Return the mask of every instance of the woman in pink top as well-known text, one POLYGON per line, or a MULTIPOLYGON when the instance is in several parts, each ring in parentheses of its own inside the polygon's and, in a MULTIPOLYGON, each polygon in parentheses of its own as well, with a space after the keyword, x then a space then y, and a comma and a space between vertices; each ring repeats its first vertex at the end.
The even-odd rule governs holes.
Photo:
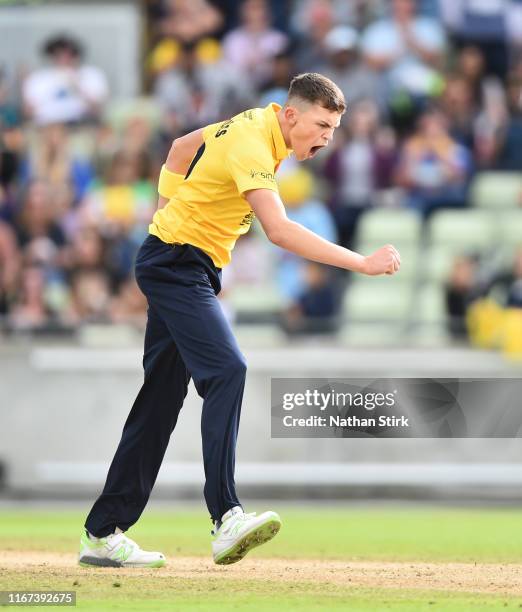
POLYGON ((240 16, 241 20, 241 26, 231 31, 223 39, 223 51, 226 60, 247 74, 257 86, 270 76, 272 59, 284 49, 288 41, 287 35, 271 27, 271 16, 265 0, 246 0, 241 6, 240 16))

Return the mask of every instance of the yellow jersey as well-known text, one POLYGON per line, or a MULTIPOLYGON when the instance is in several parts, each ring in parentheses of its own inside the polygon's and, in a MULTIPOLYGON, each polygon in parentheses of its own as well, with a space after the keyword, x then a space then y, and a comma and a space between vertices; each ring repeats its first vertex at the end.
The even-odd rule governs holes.
POLYGON ((239 236, 247 232, 254 218, 254 214, 244 196, 245 191, 262 188, 278 191, 274 175, 281 161, 292 152, 287 147, 276 114, 281 107, 273 102, 266 107, 247 110, 226 121, 206 126, 203 131, 203 143, 192 160, 184 180, 179 186, 175 194, 164 207, 156 211, 148 231, 168 244, 189 244, 199 248, 209 255, 216 267, 221 268, 230 262, 232 250, 239 236))

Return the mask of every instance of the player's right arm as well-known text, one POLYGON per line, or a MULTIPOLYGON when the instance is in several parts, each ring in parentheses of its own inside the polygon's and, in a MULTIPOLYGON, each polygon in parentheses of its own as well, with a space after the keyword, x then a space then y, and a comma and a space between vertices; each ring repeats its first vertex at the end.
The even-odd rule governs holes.
POLYGON ((167 171, 166 181, 162 185, 160 176, 160 193, 158 201, 158 209, 163 207, 174 194, 176 183, 180 184, 188 170, 191 162, 199 148, 203 143, 203 127, 174 140, 170 149, 162 171, 163 172, 167 171))
POLYGON ((400 264, 400 256, 397 250, 391 245, 385 245, 369 256, 365 256, 335 244, 326 240, 299 224, 288 219, 282 202, 278 194, 270 189, 255 189, 245 192, 245 196, 270 241, 278 246, 310 260, 369 275, 393 274, 399 270, 400 264))

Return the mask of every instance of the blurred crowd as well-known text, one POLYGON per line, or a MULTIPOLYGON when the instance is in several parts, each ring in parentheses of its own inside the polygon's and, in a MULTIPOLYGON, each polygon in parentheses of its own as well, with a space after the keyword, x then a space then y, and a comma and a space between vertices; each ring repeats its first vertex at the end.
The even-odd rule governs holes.
MULTIPOLYGON (((266 1, 149 0, 146 4, 147 44, 143 52, 144 92, 160 112, 127 112, 114 120, 112 91, 102 67, 90 65, 88 52, 71 33, 55 33, 41 49, 42 62, 22 78, 9 66, 0 66, 0 315, 5 331, 75 330, 80 323, 123 323, 143 325, 146 305, 133 280, 132 263, 157 203, 156 183, 159 170, 173 139, 200 126, 273 101, 283 104, 291 77, 303 71, 318 71, 330 77, 343 89, 349 108, 332 145, 321 155, 299 167, 290 159, 279 171, 282 195, 290 216, 325 237, 350 248, 357 248, 357 227, 364 213, 376 207, 410 208, 426 221, 440 208, 464 208, 469 205, 468 189, 474 174, 487 170, 522 170, 522 0, 336 0, 266 1)), ((288 332, 303 329, 303 321, 312 322, 311 330, 329 330, 338 310, 346 278, 272 248, 255 233, 241 240, 225 279, 224 300, 234 283, 256 283, 275 278, 286 307, 281 321, 288 332)), ((499 283, 506 288, 502 298, 522 307, 522 254, 518 255, 509 269, 496 271, 485 283, 478 263, 471 257, 457 259, 447 283, 447 307, 451 317, 451 333, 458 338, 466 335, 464 316, 471 301, 499 283)))

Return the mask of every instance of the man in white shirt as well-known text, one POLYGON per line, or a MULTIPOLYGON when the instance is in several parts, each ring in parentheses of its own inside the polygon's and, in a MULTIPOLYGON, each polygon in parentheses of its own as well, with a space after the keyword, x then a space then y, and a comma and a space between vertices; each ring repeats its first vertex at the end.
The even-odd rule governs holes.
POLYGON ((50 59, 50 64, 31 73, 23 85, 23 100, 26 114, 38 125, 45 125, 53 123, 79 123, 97 119, 108 94, 107 78, 99 68, 82 64, 82 50, 78 42, 66 36, 58 36, 51 39, 44 45, 43 52, 50 59))

